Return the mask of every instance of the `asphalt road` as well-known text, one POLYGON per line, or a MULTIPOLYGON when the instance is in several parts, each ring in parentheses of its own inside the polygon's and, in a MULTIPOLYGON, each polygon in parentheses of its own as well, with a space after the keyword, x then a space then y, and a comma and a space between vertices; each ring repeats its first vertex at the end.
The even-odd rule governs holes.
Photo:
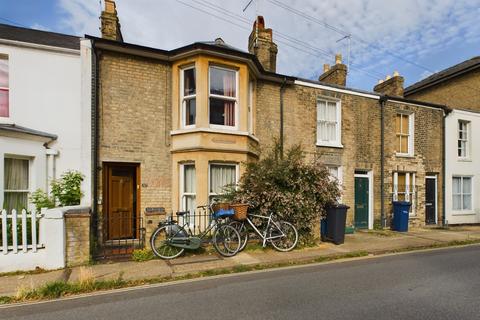
POLYGON ((377 258, 240 275, 151 288, 141 289, 60 301, 4 308, 0 308, 0 319, 112 319, 116 320, 131 319, 334 319, 423 319, 462 319, 480 319, 480 246, 465 247, 414 253, 377 258))

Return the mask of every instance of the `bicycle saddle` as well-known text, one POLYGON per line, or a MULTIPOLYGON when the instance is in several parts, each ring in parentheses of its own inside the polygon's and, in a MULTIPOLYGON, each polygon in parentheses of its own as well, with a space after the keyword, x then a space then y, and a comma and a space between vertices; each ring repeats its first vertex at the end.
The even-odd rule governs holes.
POLYGON ((175 215, 179 216, 183 216, 187 214, 189 214, 189 212, 187 211, 180 211, 175 213, 177 214, 175 215))

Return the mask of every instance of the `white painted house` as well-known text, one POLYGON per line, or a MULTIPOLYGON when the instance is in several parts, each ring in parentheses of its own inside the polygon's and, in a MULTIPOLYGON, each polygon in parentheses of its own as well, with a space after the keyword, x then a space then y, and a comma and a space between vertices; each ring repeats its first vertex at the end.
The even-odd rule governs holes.
POLYGON ((21 206, 31 208, 28 198, 30 193, 38 188, 48 190, 50 180, 57 178, 67 170, 78 170, 86 176, 82 188, 85 195, 81 204, 90 205, 91 199, 91 118, 91 58, 90 41, 73 36, 16 27, 0 24, 0 206, 9 209, 21 206))
POLYGON ((446 186, 446 197, 445 201, 446 211, 446 223, 451 224, 463 224, 480 223, 480 145, 477 140, 480 135, 480 113, 455 109, 450 113, 446 119, 446 140, 445 144, 446 150, 446 186))

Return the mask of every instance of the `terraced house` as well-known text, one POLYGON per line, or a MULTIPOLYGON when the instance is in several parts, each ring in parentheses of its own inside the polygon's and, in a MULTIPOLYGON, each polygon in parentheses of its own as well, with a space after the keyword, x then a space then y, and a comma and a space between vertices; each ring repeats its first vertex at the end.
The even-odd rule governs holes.
POLYGON ((480 223, 480 145, 473 140, 479 135, 480 121, 480 57, 477 56, 434 74, 406 88, 405 95, 416 99, 446 104, 455 110, 446 118, 445 163, 446 179, 445 188, 446 192, 445 203, 446 210, 445 219, 445 224, 463 224, 480 223))
POLYGON ((139 238, 144 220, 147 233, 164 212, 194 209, 222 191, 223 186, 237 182, 244 170, 242 163, 258 159, 263 151, 277 140, 286 148, 299 141, 311 157, 319 157, 341 183, 343 190, 342 201, 351 207, 348 220, 358 228, 373 228, 374 223, 389 225, 392 200, 412 201, 411 220, 413 224, 437 223, 442 218, 443 152, 443 120, 448 109, 440 105, 403 99, 403 78, 397 74, 376 86, 372 93, 345 87, 348 69, 337 55, 335 66, 325 66, 325 71, 316 82, 276 73, 277 47, 273 40, 273 31, 265 27, 264 19, 258 16, 248 40, 249 53, 232 47, 219 38, 211 42, 199 42, 169 51, 127 43, 123 41, 114 1, 106 1, 106 7, 102 15, 102 38, 90 37, 94 53, 96 102, 93 114, 94 142, 94 208, 104 240, 139 238), (431 206, 425 207, 426 199, 434 199, 431 206))

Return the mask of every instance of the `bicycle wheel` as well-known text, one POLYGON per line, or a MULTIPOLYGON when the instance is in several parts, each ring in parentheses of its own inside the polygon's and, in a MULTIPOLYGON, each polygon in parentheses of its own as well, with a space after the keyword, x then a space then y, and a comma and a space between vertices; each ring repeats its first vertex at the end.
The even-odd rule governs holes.
POLYGON ((284 252, 291 251, 297 245, 298 241, 298 233, 296 229, 292 224, 285 221, 277 221, 272 224, 269 231, 269 238, 274 237, 270 241, 272 245, 276 250, 284 252))
POLYGON ((246 223, 244 222, 236 221, 234 220, 230 222, 229 225, 233 227, 237 230, 240 235, 241 239, 241 244, 239 250, 239 251, 243 251, 245 248, 248 242, 249 238, 249 234, 246 223))
MULTIPOLYGON (((175 247, 170 245, 167 240, 172 236, 172 229, 173 225, 168 225, 159 228, 155 230, 151 237, 150 242, 152 250, 155 255, 163 259, 173 259, 181 255, 185 250, 184 248, 175 247)), ((178 231, 174 233, 179 233, 178 231)))
POLYGON ((220 225, 215 231, 213 239, 213 243, 216 250, 221 256, 229 257, 233 256, 238 253, 241 243, 241 239, 240 235, 237 230, 233 227, 229 225, 220 225))

